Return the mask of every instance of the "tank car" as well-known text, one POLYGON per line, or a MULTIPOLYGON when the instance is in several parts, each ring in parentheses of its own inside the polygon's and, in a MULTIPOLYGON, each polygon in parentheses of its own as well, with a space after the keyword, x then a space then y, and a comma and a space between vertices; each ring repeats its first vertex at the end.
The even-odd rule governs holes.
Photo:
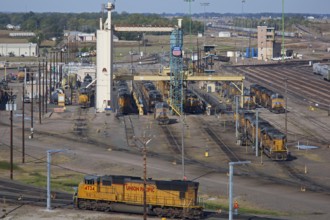
POLYGON ((154 118, 158 121, 159 124, 169 124, 170 119, 169 118, 169 113, 170 115, 169 109, 169 105, 165 102, 157 102, 155 106, 154 114, 154 118))
POLYGON ((191 181, 171 180, 173 181, 155 180, 148 178, 146 182, 146 187, 144 187, 144 181, 141 177, 107 175, 103 176, 91 175, 86 175, 84 179, 78 186, 74 194, 74 207, 77 209, 106 211, 112 211, 136 213, 144 213, 144 192, 146 192, 146 197, 147 213, 161 217, 178 218, 200 219, 203 213, 203 209, 198 203, 198 191, 199 183, 191 181))

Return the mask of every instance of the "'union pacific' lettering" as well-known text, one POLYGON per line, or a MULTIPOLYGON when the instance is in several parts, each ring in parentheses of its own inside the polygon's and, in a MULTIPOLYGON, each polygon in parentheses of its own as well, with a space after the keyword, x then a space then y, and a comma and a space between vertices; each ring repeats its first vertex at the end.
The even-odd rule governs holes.
MULTIPOLYGON (((142 186, 138 186, 126 185, 126 190, 129 191, 135 191, 137 192, 142 191, 140 192, 144 191, 144 187, 142 186)), ((155 191, 155 187, 151 186, 148 187, 147 185, 147 190, 145 191, 149 192, 153 192, 155 191)))

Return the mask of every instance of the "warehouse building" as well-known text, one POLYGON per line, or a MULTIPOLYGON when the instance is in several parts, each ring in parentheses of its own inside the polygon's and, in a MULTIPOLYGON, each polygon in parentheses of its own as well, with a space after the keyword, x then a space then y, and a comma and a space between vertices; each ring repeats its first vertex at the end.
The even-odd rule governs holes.
POLYGON ((38 47, 36 43, 0 43, 0 55, 3 56, 38 56, 38 47))

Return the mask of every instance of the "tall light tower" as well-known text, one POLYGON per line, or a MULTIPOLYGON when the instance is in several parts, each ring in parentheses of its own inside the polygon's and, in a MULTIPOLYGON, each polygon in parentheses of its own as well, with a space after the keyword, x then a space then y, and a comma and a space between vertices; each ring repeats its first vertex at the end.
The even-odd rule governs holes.
MULTIPOLYGON (((206 28, 205 30, 206 16, 206 7, 210 5, 210 3, 208 2, 204 2, 199 4, 204 7, 204 17, 203 28, 204 36, 205 38, 205 34, 206 28)), ((206 37, 205 40, 206 42, 206 37)))
POLYGON ((284 45, 285 47, 284 42, 284 0, 282 0, 282 62, 284 62, 284 49, 285 51, 284 45))
POLYGON ((184 0, 184 1, 189 3, 189 19, 190 19, 189 23, 190 21, 189 25, 190 43, 189 41, 191 49, 192 50, 193 50, 192 45, 192 35, 191 31, 192 27, 192 23, 191 10, 191 2, 193 2, 196 0, 184 0))

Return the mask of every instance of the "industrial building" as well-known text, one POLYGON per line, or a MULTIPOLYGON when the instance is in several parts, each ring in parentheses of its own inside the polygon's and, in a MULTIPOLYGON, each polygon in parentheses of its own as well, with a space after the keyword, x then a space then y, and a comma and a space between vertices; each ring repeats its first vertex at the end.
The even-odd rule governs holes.
POLYGON ((0 43, 0 55, 3 56, 10 56, 8 55, 15 56, 38 56, 38 45, 35 43, 0 43))
POLYGON ((257 30, 258 38, 257 36, 258 48, 258 60, 269 60, 274 57, 280 57, 281 55, 281 46, 280 44, 275 42, 275 29, 272 27, 262 26, 258 26, 257 30))

